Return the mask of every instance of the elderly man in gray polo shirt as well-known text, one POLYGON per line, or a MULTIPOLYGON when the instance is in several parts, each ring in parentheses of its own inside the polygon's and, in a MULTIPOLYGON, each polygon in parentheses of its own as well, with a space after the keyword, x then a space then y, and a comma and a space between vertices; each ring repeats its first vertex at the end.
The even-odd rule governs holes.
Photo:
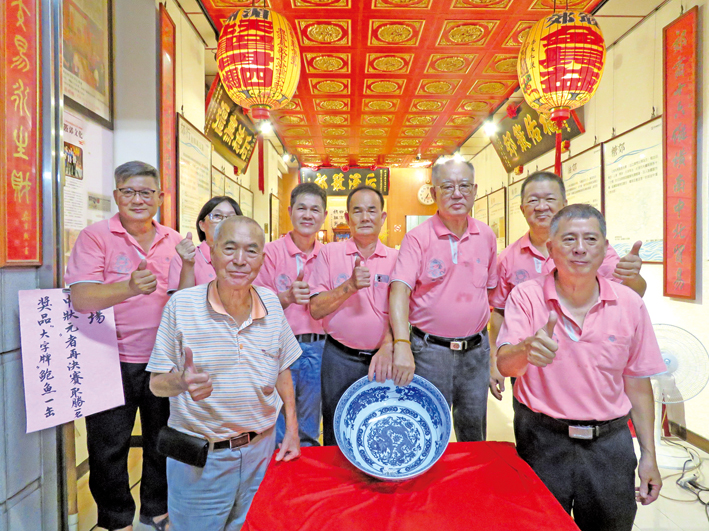
POLYGON ((264 233, 256 221, 243 217, 231 217, 218 225, 211 253, 217 279, 209 283, 177 292, 166 305, 147 370, 151 373, 151 389, 157 396, 170 396, 171 411, 165 438, 171 451, 177 448, 175 457, 183 458, 187 449, 208 446, 207 463, 187 464, 194 452, 181 462, 167 452, 168 504, 172 531, 217 530, 239 530, 272 455, 275 442, 273 427, 283 400, 287 431, 275 460, 287 461, 298 457, 300 452, 293 386, 289 366, 299 357, 301 350, 286 320, 278 297, 268 289, 251 286, 263 262, 264 233))

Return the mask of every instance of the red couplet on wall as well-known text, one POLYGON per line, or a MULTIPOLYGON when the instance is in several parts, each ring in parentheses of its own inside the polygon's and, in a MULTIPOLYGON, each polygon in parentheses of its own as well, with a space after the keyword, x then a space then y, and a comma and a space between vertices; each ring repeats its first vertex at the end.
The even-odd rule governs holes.
POLYGON ((161 211, 161 224, 177 229, 176 211, 177 207, 176 188, 176 115, 175 76, 176 34, 175 25, 163 4, 160 4, 159 18, 160 22, 160 54, 159 58, 160 68, 160 134, 159 147, 161 183, 165 198, 161 211))
POLYGON ((694 300, 696 287, 696 225, 697 203, 696 199, 697 135, 697 30, 698 8, 696 6, 663 29, 664 111, 663 115, 664 189, 664 295, 694 300))
POLYGON ((41 266, 41 182, 40 178, 41 100, 40 84, 41 80, 39 9, 39 0, 24 0, 17 2, 0 2, 0 99, 0 174, 2 178, 0 189, 0 266, 41 266))

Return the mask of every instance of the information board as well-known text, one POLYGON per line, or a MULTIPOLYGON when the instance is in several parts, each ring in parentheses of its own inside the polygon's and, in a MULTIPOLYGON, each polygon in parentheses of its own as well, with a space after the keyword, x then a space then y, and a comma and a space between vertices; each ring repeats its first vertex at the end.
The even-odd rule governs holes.
POLYGON ((525 218, 521 211, 521 192, 523 181, 520 181, 509 186, 507 191, 508 205, 508 234, 507 245, 514 243, 528 231, 528 226, 525 218))
POLYGON ((188 232, 193 230, 200 211, 204 204, 211 198, 212 172, 211 153, 212 147, 208 138, 182 116, 178 114, 178 213, 179 225, 178 231, 184 235, 188 232))
POLYGON ((489 225, 495 234, 497 241, 497 250, 498 254, 505 248, 506 242, 506 224, 507 226, 506 214, 505 187, 488 194, 488 211, 489 225))
POLYGON ((562 173, 566 192, 567 204, 583 203, 591 205, 603 213, 603 204, 602 200, 603 188, 602 145, 598 145, 567 160, 562 163, 562 173))
POLYGON ((479 221, 489 226, 488 209, 488 196, 486 195, 475 200, 473 210, 473 217, 479 221))

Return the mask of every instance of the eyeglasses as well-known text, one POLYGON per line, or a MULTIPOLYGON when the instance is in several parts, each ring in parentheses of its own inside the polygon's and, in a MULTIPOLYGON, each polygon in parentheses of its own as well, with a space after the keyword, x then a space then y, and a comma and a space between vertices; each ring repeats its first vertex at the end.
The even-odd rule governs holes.
POLYGON ((157 190, 146 189, 140 190, 135 190, 131 188, 120 188, 118 190, 124 198, 129 199, 133 199, 137 193, 143 200, 150 200, 153 196, 157 190))
POLYGON ((215 212, 211 212, 207 217, 213 222, 218 223, 224 220, 224 219, 236 216, 238 214, 230 214, 226 215, 219 213, 215 212))
POLYGON ((441 191, 442 195, 446 196, 450 196, 454 194, 456 187, 462 195, 467 196, 471 195, 474 189, 474 185, 470 183, 464 182, 457 185, 451 184, 449 183, 437 186, 441 191))

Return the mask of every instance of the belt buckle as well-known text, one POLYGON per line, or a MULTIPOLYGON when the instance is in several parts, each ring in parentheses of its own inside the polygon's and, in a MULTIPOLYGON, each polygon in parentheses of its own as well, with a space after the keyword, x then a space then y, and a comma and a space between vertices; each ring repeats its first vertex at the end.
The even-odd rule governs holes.
POLYGON ((572 425, 568 425, 568 435, 570 438, 586 440, 593 440, 597 435, 597 430, 598 426, 590 426, 572 425))
POLYGON ((249 433, 245 433, 237 437, 230 439, 230 449, 238 448, 250 444, 250 437, 249 433))
POLYGON ((467 341, 452 341, 450 344, 450 349, 455 351, 459 351, 464 350, 467 348, 467 341))

